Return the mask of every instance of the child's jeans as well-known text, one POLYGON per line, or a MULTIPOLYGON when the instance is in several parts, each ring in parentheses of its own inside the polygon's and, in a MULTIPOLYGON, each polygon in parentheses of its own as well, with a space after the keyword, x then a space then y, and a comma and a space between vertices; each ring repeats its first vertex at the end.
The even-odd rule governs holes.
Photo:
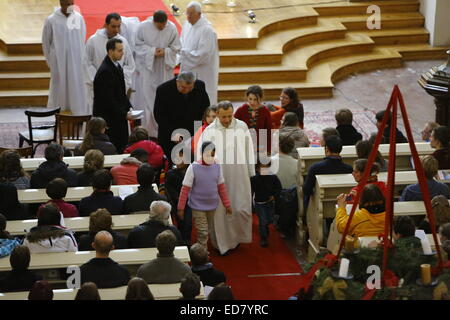
POLYGON ((263 203, 259 203, 255 202, 255 207, 256 213, 259 219, 259 233, 261 238, 266 239, 268 238, 269 230, 269 224, 273 223, 273 218, 275 209, 274 202, 275 201, 268 201, 270 202, 263 203))
POLYGON ((207 248, 208 234, 211 234, 211 243, 213 247, 217 248, 217 242, 215 238, 214 225, 214 217, 215 211, 202 211, 192 210, 193 217, 195 226, 197 231, 197 242, 206 248, 207 248))

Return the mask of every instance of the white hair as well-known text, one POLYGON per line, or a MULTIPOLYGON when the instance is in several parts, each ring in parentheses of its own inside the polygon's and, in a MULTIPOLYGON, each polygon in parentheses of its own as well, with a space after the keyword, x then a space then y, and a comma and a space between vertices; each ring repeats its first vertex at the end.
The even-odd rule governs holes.
POLYGON ((201 13, 202 7, 200 3, 196 1, 194 1, 190 2, 187 6, 187 10, 188 9, 192 7, 194 7, 196 12, 199 13, 201 13))
POLYGON ((190 84, 195 83, 196 79, 196 75, 192 72, 183 72, 179 73, 176 80, 179 81, 181 81, 190 84))
POLYGON ((155 220, 160 222, 167 226, 169 225, 169 219, 171 210, 171 206, 168 202, 159 200, 157 201, 153 201, 150 206, 150 220, 155 220))

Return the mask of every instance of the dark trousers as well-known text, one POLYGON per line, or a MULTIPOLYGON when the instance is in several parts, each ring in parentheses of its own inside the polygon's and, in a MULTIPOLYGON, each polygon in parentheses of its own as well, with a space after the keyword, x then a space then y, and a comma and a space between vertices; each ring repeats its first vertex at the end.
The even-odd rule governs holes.
POLYGON ((192 223, 192 212, 191 208, 187 205, 185 207, 184 214, 184 218, 182 221, 178 216, 178 214, 175 214, 178 227, 178 229, 180 232, 183 240, 187 245, 191 243, 192 223))
POLYGON ((259 233, 261 238, 267 239, 267 238, 269 234, 269 224, 273 223, 273 220, 275 208, 274 201, 270 201, 270 202, 262 204, 255 203, 255 208, 259 221, 259 233))
POLYGON ((117 150, 118 154, 121 154, 128 143, 128 139, 129 135, 128 130, 128 121, 125 119, 119 121, 115 121, 105 132, 108 136, 111 142, 112 143, 113 143, 117 150))

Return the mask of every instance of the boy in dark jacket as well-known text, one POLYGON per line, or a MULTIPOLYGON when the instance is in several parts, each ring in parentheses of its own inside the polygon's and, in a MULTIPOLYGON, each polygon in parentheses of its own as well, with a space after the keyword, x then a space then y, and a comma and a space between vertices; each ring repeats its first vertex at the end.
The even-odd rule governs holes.
POLYGON ((341 109, 335 113, 335 117, 337 124, 336 130, 337 130, 341 139, 342 139, 343 145, 354 145, 363 138, 361 134, 352 126, 353 116, 352 112, 348 109, 341 109))

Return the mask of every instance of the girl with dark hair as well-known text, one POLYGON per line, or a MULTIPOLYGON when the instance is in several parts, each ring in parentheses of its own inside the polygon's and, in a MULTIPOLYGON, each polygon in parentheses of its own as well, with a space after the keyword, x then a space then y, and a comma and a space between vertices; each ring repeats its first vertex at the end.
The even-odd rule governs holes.
POLYGON ((192 141, 192 150, 196 151, 198 141, 200 140, 201 135, 206 128, 208 126, 214 121, 217 116, 218 109, 217 106, 213 105, 208 107, 205 111, 203 115, 202 122, 202 127, 199 128, 197 132, 196 132, 192 141))
POLYGON ((98 289, 96 284, 92 282, 85 282, 78 290, 75 299, 77 301, 101 300, 98 289))
MULTIPOLYGON (((358 159, 368 159, 371 151, 372 151, 373 147, 373 143, 371 141, 367 140, 361 140, 356 143, 355 147, 358 159)), ((388 166, 388 162, 383 157, 379 151, 377 151, 377 154, 375 158, 375 162, 379 164, 380 172, 388 171, 387 170, 388 166)))
POLYGON ((28 300, 53 300, 53 291, 51 285, 46 281, 43 280, 35 282, 30 291, 28 296, 28 300))
POLYGON ((0 154, 0 179, 12 183, 18 190, 30 188, 30 178, 28 174, 24 170, 21 165, 20 156, 16 151, 12 150, 6 150, 0 154))
POLYGON ((93 117, 87 124, 86 134, 83 141, 80 145, 76 147, 74 153, 78 156, 84 155, 88 150, 93 149, 97 149, 101 151, 105 155, 112 155, 117 154, 117 150, 115 146, 110 142, 109 137, 105 134, 107 127, 106 121, 102 118, 98 117, 93 117))
POLYGON ((280 96, 281 107, 287 112, 292 112, 296 114, 298 118, 299 124, 299 125, 303 130, 304 126, 304 110, 303 105, 300 101, 298 97, 297 91, 293 88, 291 87, 287 87, 282 90, 282 92, 280 96))
POLYGON ((438 170, 446 169, 450 169, 450 129, 445 126, 439 126, 432 131, 430 142, 430 146, 437 150, 432 154, 438 161, 439 165, 438 170))
MULTIPOLYGON (((354 161, 352 174, 354 178, 358 185, 351 189, 348 198, 347 203, 352 204, 354 199, 359 192, 361 192, 364 186, 360 186, 359 183, 363 176, 368 160, 366 159, 358 159, 354 161)), ((370 174, 367 180, 367 184, 373 184, 377 185, 382 192, 385 197, 387 196, 387 189, 386 184, 382 181, 378 181, 379 166, 378 163, 374 162, 371 168, 370 174)))
POLYGON ((140 301, 149 300, 155 300, 153 295, 150 290, 146 281, 141 278, 135 277, 129 281, 126 294, 125 300, 142 300, 140 301))
POLYGON ((124 154, 132 153, 135 149, 141 149, 145 150, 148 154, 148 162, 153 168, 158 169, 162 167, 164 163, 164 153, 162 148, 156 143, 150 140, 148 132, 144 127, 136 127, 132 132, 129 137, 129 145, 124 149, 124 154))
POLYGON ((279 132, 279 136, 280 142, 283 137, 289 137, 293 139, 295 143, 293 150, 288 154, 296 159, 298 159, 298 154, 297 149, 304 147, 309 147, 310 142, 307 136, 303 130, 299 127, 299 123, 298 118, 296 114, 292 112, 286 112, 283 116, 281 120, 281 126, 279 132))

